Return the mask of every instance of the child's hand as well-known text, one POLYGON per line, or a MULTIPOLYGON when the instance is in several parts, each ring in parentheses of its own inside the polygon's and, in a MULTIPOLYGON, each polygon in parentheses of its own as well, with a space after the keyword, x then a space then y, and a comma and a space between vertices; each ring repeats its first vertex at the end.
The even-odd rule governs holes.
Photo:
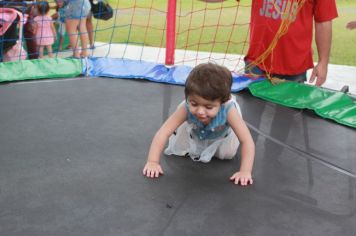
POLYGON ((230 180, 234 182, 234 184, 239 184, 239 182, 241 186, 245 186, 249 184, 253 184, 253 180, 251 174, 251 172, 245 171, 239 171, 235 173, 230 177, 230 180))
POLYGON ((158 178, 160 174, 163 175, 163 171, 159 163, 155 162, 152 162, 148 161, 145 166, 143 170, 143 175, 147 176, 145 177, 158 178))

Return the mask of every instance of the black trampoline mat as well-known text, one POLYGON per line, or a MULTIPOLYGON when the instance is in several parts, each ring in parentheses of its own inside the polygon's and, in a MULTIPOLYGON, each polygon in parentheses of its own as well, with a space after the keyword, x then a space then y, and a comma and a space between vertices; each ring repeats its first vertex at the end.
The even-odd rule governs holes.
POLYGON ((153 135, 167 117, 184 98, 183 87, 142 81, 98 78, 77 78, 61 80, 35 81, 0 85, 0 235, 24 235, 28 236, 55 235, 257 235, 333 235, 354 236, 356 231, 355 201, 356 139, 355 130, 318 117, 310 111, 302 111, 279 106, 253 97, 246 91, 236 94, 244 118, 248 124, 256 144, 256 155, 253 173, 254 185, 246 187, 234 186, 228 179, 239 167, 239 155, 232 161, 214 160, 207 164, 193 162, 187 158, 163 155, 161 163, 166 175, 154 180, 143 177, 142 172, 153 135))

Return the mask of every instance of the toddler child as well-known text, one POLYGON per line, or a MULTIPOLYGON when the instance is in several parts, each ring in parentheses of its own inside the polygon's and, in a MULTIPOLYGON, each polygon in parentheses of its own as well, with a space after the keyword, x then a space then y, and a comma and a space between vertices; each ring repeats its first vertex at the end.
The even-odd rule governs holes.
POLYGON ((214 156, 222 160, 231 159, 235 156, 240 143, 241 143, 241 163, 240 170, 233 174, 230 178, 236 184, 240 184, 243 186, 254 183, 251 174, 254 160, 255 148, 250 132, 241 116, 239 105, 237 103, 235 97, 231 95, 232 77, 231 73, 227 68, 211 63, 205 63, 197 66, 192 70, 187 79, 185 85, 185 100, 180 104, 176 110, 165 122, 157 132, 154 137, 149 152, 147 162, 143 170, 143 174, 147 177, 155 178, 164 173, 159 163, 160 157, 168 139, 169 141, 168 147, 164 150, 166 155, 190 156, 194 161, 209 162, 214 156))
POLYGON ((48 15, 47 15, 50 9, 49 5, 47 1, 41 1, 36 4, 38 14, 39 15, 34 18, 34 30, 36 37, 36 42, 38 49, 39 54, 39 58, 43 58, 44 53, 44 49, 46 46, 47 52, 49 57, 53 57, 52 48, 52 44, 54 43, 56 36, 56 31, 53 22, 52 18, 48 15))

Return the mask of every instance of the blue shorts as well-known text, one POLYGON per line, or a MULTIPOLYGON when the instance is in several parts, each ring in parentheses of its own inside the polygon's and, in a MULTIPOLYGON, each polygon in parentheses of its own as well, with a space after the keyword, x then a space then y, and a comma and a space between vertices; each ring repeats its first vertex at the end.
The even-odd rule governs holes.
POLYGON ((64 8, 64 15, 65 19, 77 19, 86 18, 88 15, 91 9, 91 6, 89 0, 66 0, 67 3, 64 8))
MULTIPOLYGON (((306 71, 304 72, 299 74, 293 75, 287 75, 275 74, 271 74, 272 77, 276 77, 282 79, 289 80, 287 81, 292 81, 300 83, 304 83, 307 80, 306 75, 306 71)), ((251 62, 245 61, 245 73, 247 74, 262 75, 266 75, 266 72, 260 69, 259 67, 255 66, 254 66, 250 68, 247 67, 251 64, 249 63, 251 62)))

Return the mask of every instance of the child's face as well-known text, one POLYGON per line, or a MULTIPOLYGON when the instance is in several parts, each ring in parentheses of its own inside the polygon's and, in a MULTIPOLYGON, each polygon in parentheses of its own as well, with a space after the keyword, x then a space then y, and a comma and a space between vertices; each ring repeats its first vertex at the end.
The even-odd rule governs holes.
POLYGON ((189 111, 201 122, 206 125, 210 123, 210 122, 217 114, 220 108, 221 104, 220 100, 219 99, 211 101, 212 100, 207 100, 199 96, 195 95, 190 95, 187 99, 189 107, 189 111))

